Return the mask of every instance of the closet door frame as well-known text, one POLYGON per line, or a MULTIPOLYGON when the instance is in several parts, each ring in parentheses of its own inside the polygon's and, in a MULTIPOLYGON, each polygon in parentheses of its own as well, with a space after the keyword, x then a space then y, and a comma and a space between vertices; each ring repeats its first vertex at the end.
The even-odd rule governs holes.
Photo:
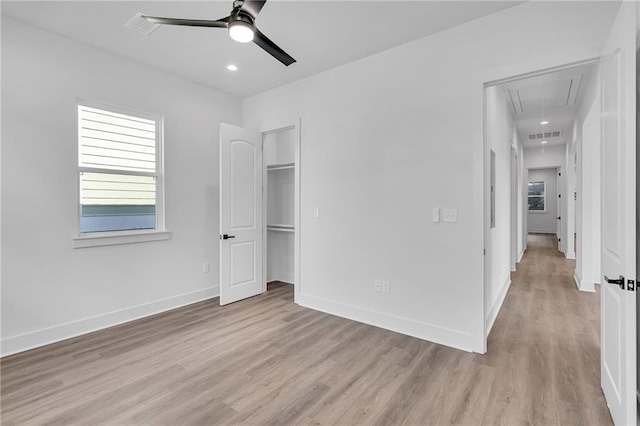
POLYGON ((300 219, 300 212, 301 190, 300 180, 301 158, 301 125, 302 119, 300 118, 290 124, 277 127, 262 131, 263 169, 263 189, 262 193, 263 211, 263 290, 267 291, 267 204, 268 200, 267 175, 267 161, 264 152, 265 141, 267 136, 276 133, 293 130, 295 135, 294 160, 294 251, 294 303, 298 303, 301 288, 300 253, 300 238, 301 234, 300 219))

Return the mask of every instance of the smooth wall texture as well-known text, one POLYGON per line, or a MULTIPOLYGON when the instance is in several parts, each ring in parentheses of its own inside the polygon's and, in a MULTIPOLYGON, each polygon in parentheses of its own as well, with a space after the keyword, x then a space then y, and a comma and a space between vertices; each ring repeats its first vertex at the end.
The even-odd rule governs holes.
POLYGON ((218 143, 220 122, 239 124, 241 120, 240 100, 224 93, 20 23, 10 19, 2 19, 2 26, 2 333, 3 353, 7 354, 198 300, 216 296, 218 292, 218 238, 219 220, 218 197, 218 143), (172 233, 169 241, 78 249, 72 249, 72 238, 77 235, 77 97, 108 103, 164 116, 166 227, 172 233), (203 273, 203 262, 211 265, 210 273, 203 273))
MULTIPOLYGON (((637 41, 636 46, 638 49, 636 53, 636 87, 637 91, 636 96, 636 135, 638 147, 640 145, 640 30, 637 35, 637 41)), ((636 233, 640 232, 640 150, 636 149, 636 233)), ((638 346, 640 346, 640 291, 636 291, 636 341, 638 346)), ((637 391, 639 405, 640 403, 640 357, 637 353, 637 391)), ((636 234, 636 268, 640 268, 640 237, 636 234)), ((640 28, 640 7, 637 7, 637 28, 640 28)), ((639 284, 636 279, 636 286, 639 284)))
POLYGON ((487 249, 487 282, 485 299, 486 327, 488 335, 510 285, 512 229, 512 206, 517 201, 512 198, 512 178, 511 174, 512 158, 512 146, 519 146, 516 136, 512 111, 512 107, 508 104, 502 87, 493 86, 486 89, 486 133, 488 149, 495 152, 495 226, 488 229, 485 245, 487 249))
POLYGON ((599 77, 596 72, 587 83, 585 87, 585 95, 581 101, 576 119, 575 130, 576 145, 578 157, 577 168, 576 235, 576 263, 575 278, 579 289, 585 291, 595 291, 595 284, 600 283, 601 267, 601 194, 600 190, 601 182, 601 146, 599 77))
POLYGON ((299 304, 460 348, 484 352, 485 321, 483 236, 485 223, 482 190, 483 163, 482 136, 482 83, 498 76, 505 77, 597 56, 619 5, 610 3, 528 2, 489 16, 246 99, 243 105, 244 126, 264 131, 293 123, 301 116, 301 252, 299 304), (457 223, 431 222, 432 208, 457 208, 457 223), (388 294, 373 291, 376 278, 391 282, 388 294), (313 218, 313 208, 318 208, 319 217, 313 218))
POLYGON ((527 227, 527 216, 528 202, 527 198, 528 190, 528 183, 526 177, 526 171, 524 163, 524 148, 520 142, 518 152, 517 150, 516 168, 518 172, 517 189, 517 206, 518 206, 516 215, 517 219, 517 254, 518 252, 517 262, 520 262, 527 247, 527 238, 528 234, 527 227))

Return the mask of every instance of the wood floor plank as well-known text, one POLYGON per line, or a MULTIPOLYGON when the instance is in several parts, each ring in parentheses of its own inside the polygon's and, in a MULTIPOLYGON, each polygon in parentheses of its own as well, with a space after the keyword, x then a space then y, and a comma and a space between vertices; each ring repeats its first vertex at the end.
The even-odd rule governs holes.
POLYGON ((292 286, 271 282, 268 293, 222 307, 213 299, 2 359, 0 363, 2 425, 211 425, 215 424, 388 425, 456 424, 461 425, 612 425, 600 385, 599 294, 578 293, 572 278, 575 262, 563 258, 552 235, 530 235, 528 248, 512 279, 512 284, 488 340, 488 354, 472 354, 294 305, 292 286))

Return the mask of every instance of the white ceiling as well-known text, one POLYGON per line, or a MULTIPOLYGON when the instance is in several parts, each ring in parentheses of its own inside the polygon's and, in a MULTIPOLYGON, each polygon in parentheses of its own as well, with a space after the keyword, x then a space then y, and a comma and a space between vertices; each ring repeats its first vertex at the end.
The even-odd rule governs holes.
POLYGON ((545 146, 561 145, 565 144, 572 133, 573 125, 579 103, 587 81, 593 77, 593 70, 596 65, 592 63, 578 66, 545 74, 513 81, 502 85, 506 97, 514 113, 516 128, 525 147, 541 147, 541 141, 546 140, 545 146), (541 125, 541 121, 549 121, 547 125, 541 125), (559 131, 558 137, 553 135, 559 131), (533 140, 531 135, 536 135, 533 140))
POLYGON ((256 20, 257 27, 298 61, 289 67, 284 66, 253 43, 241 44, 231 40, 224 29, 162 26, 147 37, 123 26, 138 12, 157 16, 198 19, 217 19, 229 15, 233 1, 220 1, 2 1, 2 14, 29 24, 150 65, 241 97, 249 96, 320 72, 516 5, 522 1, 289 1, 269 0, 256 20), (236 64, 240 69, 232 73, 225 68, 230 63, 236 64))

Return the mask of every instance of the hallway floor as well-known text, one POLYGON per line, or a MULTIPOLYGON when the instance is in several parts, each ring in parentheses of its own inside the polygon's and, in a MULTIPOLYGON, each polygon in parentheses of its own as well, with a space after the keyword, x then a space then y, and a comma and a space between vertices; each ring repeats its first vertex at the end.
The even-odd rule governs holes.
POLYGON ((298 306, 293 301, 293 286, 278 283, 270 285, 267 293, 222 307, 213 299, 2 359, 2 425, 212 425, 216 424, 399 425, 608 425, 612 423, 599 385, 599 295, 578 292, 572 278, 573 262, 565 260, 556 249, 554 236, 533 235, 490 336, 487 355, 469 353, 298 306))
POLYGON ((600 385, 600 287, 596 286, 597 293, 578 292, 574 279, 575 261, 566 259, 557 249, 557 240, 554 234, 529 234, 527 251, 512 278, 512 284, 488 340, 486 362, 499 370, 491 393, 502 393, 502 398, 492 398, 484 423, 522 423, 527 421, 535 425, 560 424, 583 424, 606 425, 612 422, 600 385))

